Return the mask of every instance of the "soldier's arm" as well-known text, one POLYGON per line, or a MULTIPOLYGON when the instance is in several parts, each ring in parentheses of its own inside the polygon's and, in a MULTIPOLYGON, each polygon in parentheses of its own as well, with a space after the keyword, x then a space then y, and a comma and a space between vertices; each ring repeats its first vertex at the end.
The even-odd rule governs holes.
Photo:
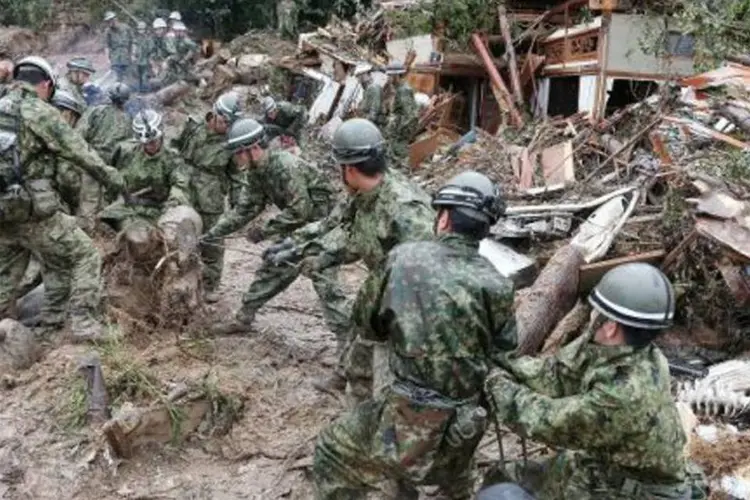
POLYGON ((341 225, 349 206, 350 200, 345 197, 337 202, 329 214, 323 219, 309 223, 294 232, 293 237, 296 241, 300 243, 313 240, 321 237, 330 231, 335 227, 341 225))
POLYGON ((170 189, 168 203, 174 205, 191 205, 189 193, 190 193, 190 173, 189 168, 182 160, 175 151, 173 166, 170 176, 170 189))
POLYGON ((299 141, 300 134, 305 124, 306 118, 306 111, 304 107, 300 106, 292 105, 291 107, 291 111, 294 117, 294 119, 291 124, 287 128, 287 134, 293 137, 299 141))
POLYGON ((188 44, 188 49, 185 54, 180 61, 181 64, 185 64, 189 62, 194 58, 197 53, 199 48, 198 45, 190 40, 188 44))
POLYGON ((381 93, 376 91, 372 91, 369 104, 368 113, 366 117, 369 120, 374 123, 377 123, 380 110, 382 105, 381 100, 381 93))
POLYGON ((283 187, 284 197, 290 201, 284 210, 274 217, 266 222, 263 229, 263 237, 267 238, 281 234, 286 235, 303 226, 313 218, 314 204, 310 198, 305 180, 301 172, 290 172, 279 169, 270 174, 278 178, 272 180, 273 183, 283 187))
POLYGON ((101 184, 113 191, 118 191, 122 188, 123 182, 119 172, 106 164, 81 136, 64 121, 59 113, 46 113, 42 116, 34 114, 24 122, 35 135, 44 142, 48 149, 85 171, 101 184))
POLYGON ((247 179, 243 185, 236 205, 224 213, 213 227, 209 231, 212 238, 220 238, 228 235, 238 230, 256 217, 265 209, 266 203, 265 196, 255 183, 247 179))
POLYGON ((623 438, 623 429, 632 428, 632 423, 627 421, 630 414, 624 403, 627 398, 618 392, 618 387, 599 383, 584 393, 566 397, 555 398, 536 392, 529 388, 507 378, 501 377, 494 380, 490 378, 485 386, 494 407, 498 419, 516 431, 534 440, 557 447, 576 449, 604 448, 617 445, 623 438))
POLYGON ((371 271, 360 288, 352 305, 352 322, 357 328, 363 339, 381 342, 388 339, 384 334, 385 329, 380 320, 382 298, 386 295, 388 287, 393 285, 389 281, 391 267, 386 265, 371 271))

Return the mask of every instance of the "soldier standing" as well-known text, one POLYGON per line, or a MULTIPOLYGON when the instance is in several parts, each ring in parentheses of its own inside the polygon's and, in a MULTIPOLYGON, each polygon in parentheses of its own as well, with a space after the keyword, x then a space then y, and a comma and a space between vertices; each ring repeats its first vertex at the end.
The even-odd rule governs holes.
POLYGON ((153 52, 153 44, 151 36, 147 32, 145 22, 139 21, 137 27, 137 33, 133 45, 133 61, 136 67, 137 85, 138 92, 147 92, 149 89, 149 81, 151 70, 151 56, 153 52))
POLYGON ((155 224, 166 208, 182 205, 190 206, 189 193, 189 173, 178 153, 164 145, 161 114, 150 108, 139 113, 133 120, 132 127, 134 138, 119 145, 113 157, 113 163, 121 172, 125 182, 124 195, 124 204, 116 203, 104 208, 98 217, 119 231, 135 219, 144 219, 155 224))
POLYGON ((156 77, 160 77, 164 69, 164 62, 170 53, 167 39, 166 38, 167 24, 165 20, 161 18, 156 18, 152 24, 151 55, 151 65, 152 63, 151 73, 156 77))
POLYGON ((390 369, 395 380, 373 398, 361 404, 322 431, 316 446, 313 472, 319 500, 366 498, 368 487, 383 479, 399 481, 398 499, 418 499, 417 484, 439 485, 444 497, 454 500, 470 500, 473 495, 473 454, 484 433, 488 408, 482 397, 483 382, 492 366, 492 356, 496 350, 512 350, 516 345, 515 331, 504 328, 513 317, 513 283, 497 272, 489 261, 478 254, 479 244, 504 211, 504 204, 496 186, 484 174, 465 172, 453 178, 437 192, 432 205, 439 211, 435 220, 436 240, 406 243, 396 246, 389 254, 386 263, 363 288, 352 315, 362 337, 372 341, 388 343, 390 369))
POLYGON ((43 58, 28 57, 19 61, 14 70, 15 82, 7 95, 0 100, 0 128, 5 146, 0 169, 0 271, 0 315, 7 316, 15 304, 16 292, 32 253, 42 262, 45 287, 45 300, 40 321, 43 326, 58 328, 68 319, 74 339, 82 340, 101 339, 104 333, 100 320, 101 281, 100 277, 101 259, 91 240, 77 225, 75 218, 64 213, 59 199, 53 166, 58 156, 85 170, 113 193, 121 192, 123 180, 116 170, 106 165, 48 102, 54 95, 56 82, 52 68, 43 58))
POLYGON ((418 109, 413 90, 405 78, 406 68, 400 61, 394 61, 386 67, 386 73, 389 77, 389 84, 394 94, 392 107, 390 111, 387 136, 390 142, 392 159, 398 163, 408 162, 408 148, 416 126, 418 117, 418 109))
POLYGON ((277 18, 277 30, 280 38, 293 39, 297 36, 299 9, 295 0, 281 0, 277 2, 276 10, 277 18))
MULTIPOLYGON (((385 143, 380 131, 373 123, 361 118, 346 120, 336 131, 333 138, 333 155, 341 170, 342 180, 350 196, 346 211, 336 225, 321 225, 321 234, 304 236, 313 242, 305 246, 315 250, 315 255, 306 255, 300 266, 307 273, 316 273, 328 268, 362 260, 370 273, 355 302, 355 307, 365 299, 363 292, 380 269, 389 251, 399 243, 431 239, 433 235, 434 212, 430 205, 430 198, 423 190, 399 173, 390 171, 385 152, 385 143)), ((360 340, 356 331, 350 330, 339 359, 337 370, 331 377, 312 382, 317 389, 329 392, 341 391, 349 383, 350 395, 355 399, 367 399, 372 392, 372 345, 360 340)))
MULTIPOLYGON (((187 164, 191 167, 191 193, 194 206, 202 218, 205 232, 217 223, 225 208, 225 201, 229 195, 229 206, 234 207, 238 201, 242 184, 239 173, 232 163, 232 152, 226 148, 226 134, 230 126, 241 116, 240 97, 232 91, 219 97, 204 121, 199 122, 190 118, 182 131, 176 144, 187 164)), ((201 248, 201 255, 203 263, 203 286, 206 302, 215 302, 219 299, 216 291, 220 283, 223 268, 224 256, 223 238, 205 240, 201 248)))
POLYGON ((512 464, 506 472, 527 490, 541 499, 592 499, 608 498, 639 499, 652 498, 675 499, 691 498, 686 480, 685 436, 678 411, 670 392, 670 376, 666 359, 651 341, 672 324, 675 310, 674 289, 664 274, 656 268, 644 263, 630 263, 609 270, 588 297, 596 315, 583 335, 549 358, 499 356, 498 361, 503 368, 494 368, 485 383, 486 393, 499 421, 522 435, 561 451, 545 463, 512 464))
POLYGON ((359 107, 358 114, 363 118, 367 119, 372 122, 382 130, 387 124, 386 116, 383 105, 383 87, 374 83, 371 72, 367 71, 360 76, 360 82, 364 89, 364 95, 359 107))
POLYGON ((65 88, 74 94, 76 98, 83 102, 85 107, 85 101, 82 89, 84 85, 90 81, 91 76, 95 73, 95 69, 89 60, 84 57, 77 57, 70 60, 67 64, 68 71, 66 77, 61 83, 61 88, 65 88))
MULTIPOLYGON (((306 224, 326 217, 334 206, 335 190, 323 172, 286 151, 269 151, 265 142, 263 125, 252 119, 246 118, 235 122, 228 134, 227 147, 233 151, 235 162, 240 169, 246 169, 246 180, 235 208, 224 214, 205 236, 209 240, 223 237, 240 228, 260 214, 268 205, 273 204, 281 210, 280 214, 265 223, 264 227, 251 229, 247 237, 255 243, 272 238, 281 240, 306 224)), ((256 272, 255 279, 243 297, 242 306, 232 321, 217 326, 214 333, 225 334, 244 332, 251 329, 256 312, 267 302, 290 286, 301 273, 294 265, 276 265, 265 259, 263 265, 256 272)), ((329 270, 312 276, 313 285, 323 306, 324 316, 330 329, 340 338, 348 331, 348 315, 346 311, 345 298, 338 285, 337 272, 329 270)))
POLYGON ((168 30, 165 36, 168 39, 173 39, 177 37, 175 26, 179 23, 182 23, 182 19, 181 14, 177 11, 172 11, 168 17, 169 25, 168 30))
POLYGON ((266 126, 267 136, 269 140, 275 137, 280 137, 281 143, 284 148, 291 148, 297 146, 302 147, 302 130, 307 120, 307 111, 303 106, 297 105, 287 102, 278 102, 269 95, 263 99, 262 104, 264 115, 262 123, 266 126))
POLYGON ((173 26, 175 37, 171 42, 172 45, 170 54, 165 61, 166 65, 166 73, 162 81, 162 87, 181 80, 191 80, 191 66, 199 50, 198 45, 186 36, 187 32, 185 26, 181 21, 176 21, 173 26))
MULTIPOLYGON (((75 215, 78 211, 80 207, 80 199, 82 183, 82 171, 67 161, 60 159, 57 163, 57 175, 56 179, 61 200, 65 205, 65 212, 71 215, 75 215)), ((57 89, 52 99, 52 104, 59 110, 64 121, 74 128, 83 113, 85 109, 85 102, 68 89, 57 89)))
POLYGON ((126 75, 131 63, 131 54, 133 39, 131 31, 129 27, 123 23, 119 22, 115 13, 110 11, 105 14, 105 20, 108 24, 106 35, 106 39, 107 55, 112 69, 115 73, 118 81, 122 81, 126 75))

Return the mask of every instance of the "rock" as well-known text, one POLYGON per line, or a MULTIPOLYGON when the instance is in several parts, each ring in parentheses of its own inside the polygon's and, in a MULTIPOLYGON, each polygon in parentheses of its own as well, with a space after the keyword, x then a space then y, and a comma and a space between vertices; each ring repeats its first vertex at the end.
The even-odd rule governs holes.
POLYGON ((5 371, 9 368, 15 370, 20 370, 27 369, 35 363, 40 357, 40 350, 36 339, 32 331, 13 319, 6 318, 0 321, 0 371, 5 371))
POLYGON ((44 298, 44 293, 45 289, 42 283, 35 288, 17 300, 16 307, 19 321, 24 324, 28 324, 33 321, 41 315, 44 298))

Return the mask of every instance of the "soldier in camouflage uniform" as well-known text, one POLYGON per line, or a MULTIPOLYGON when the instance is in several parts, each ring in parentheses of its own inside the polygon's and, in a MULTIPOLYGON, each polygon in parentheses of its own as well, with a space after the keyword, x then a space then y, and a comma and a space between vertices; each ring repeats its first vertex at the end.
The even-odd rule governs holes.
POLYGON ((281 144, 284 148, 292 148, 296 146, 302 147, 302 130, 307 121, 307 113, 305 107, 287 102, 278 102, 269 96, 263 99, 262 104, 264 115, 262 122, 265 126, 267 134, 269 140, 280 136, 281 144))
POLYGON ((108 24, 106 32, 106 40, 107 54, 112 69, 115 73, 118 81, 122 81, 125 77, 131 64, 131 54, 133 39, 131 29, 126 25, 118 21, 115 13, 110 11, 105 14, 105 20, 108 24))
MULTIPOLYGON (((58 162, 56 180, 61 201, 65 204, 64 209, 69 215, 74 215, 78 212, 80 205, 80 198, 82 183, 82 171, 66 160, 59 159, 58 162)), ((85 102, 67 89, 57 89, 52 99, 52 104, 59 110, 64 121, 74 128, 84 111, 85 107, 85 102)))
POLYGON ((298 28, 298 23, 299 9, 297 5, 297 0, 279 0, 276 5, 277 21, 277 31, 280 37, 288 39, 296 39, 298 28))
POLYGON ((75 219, 62 210, 56 179, 56 158, 62 158, 85 170, 115 195, 122 189, 123 179, 116 170, 108 166, 61 117, 59 112, 47 102, 55 93, 54 71, 47 62, 37 57, 29 57, 20 61, 14 70, 15 82, 8 94, 0 100, 0 134, 3 152, 0 167, 0 316, 7 316, 14 309, 17 290, 32 254, 42 262, 45 287, 45 301, 40 322, 45 327, 60 327, 67 318, 74 338, 81 340, 100 339, 104 333, 100 321, 100 257, 90 238, 77 226, 75 219))
POLYGON ((160 82, 163 87, 181 80, 187 81, 193 79, 191 73, 191 68, 195 58, 199 51, 198 45, 186 36, 187 33, 185 25, 178 21, 174 23, 173 27, 176 37, 172 39, 168 45, 170 49, 170 54, 165 61, 166 68, 166 72, 160 82))
POLYGON ((151 72, 157 79, 162 76, 165 61, 170 54, 169 44, 166 37, 167 25, 166 21, 161 18, 156 18, 152 24, 151 53, 151 72))
MULTIPOLYGON (((255 243, 271 238, 281 240, 306 224, 327 217, 334 203, 335 190, 325 175, 315 167, 286 151, 269 151, 265 143, 263 126, 253 119, 245 118, 236 122, 229 131, 227 145, 233 150, 235 161, 240 169, 247 168, 246 183, 243 187, 236 207, 224 215, 204 236, 209 239, 221 238, 240 228, 260 214, 268 205, 273 204, 281 210, 280 214, 265 223, 263 227, 251 229, 248 238, 255 243)), ((299 269, 292 265, 275 265, 267 260, 256 272, 255 279, 243 297, 243 304, 233 321, 218 326, 214 332, 221 334, 242 332, 250 329, 256 313, 264 304, 283 291, 296 280, 300 273, 299 269)), ((346 300, 338 285, 337 274, 334 269, 311 275, 312 282, 323 306, 324 315, 330 329, 340 338, 348 332, 348 315, 346 309, 346 300)))
POLYGON ((67 64, 68 71, 66 76, 60 83, 60 87, 65 89, 73 93, 75 97, 85 104, 85 101, 82 90, 84 85, 89 82, 91 76, 95 73, 95 69, 89 60, 83 57, 77 57, 70 60, 67 64))
MULTIPOLYGON (((229 207, 235 207, 239 199, 242 183, 240 173, 232 163, 232 152, 225 147, 226 134, 229 128, 240 116, 241 111, 239 96, 232 91, 219 97, 214 104, 213 109, 202 122, 190 118, 184 128, 175 144, 191 170, 191 193, 193 205, 202 218, 205 232, 215 225, 224 211, 226 199, 229 195, 229 207)), ((216 291, 220 283, 223 268, 224 256, 223 238, 204 240, 201 249, 201 255, 203 263, 203 288, 207 302, 214 302, 219 299, 216 291)))
POLYGON ((139 21, 137 27, 137 32, 133 42, 133 61, 136 73, 137 88, 138 92, 147 92, 149 89, 149 80, 151 72, 151 57, 153 50, 152 43, 152 38, 147 32, 145 22, 139 21))
POLYGON ((390 80, 389 84, 395 93, 391 110, 386 134, 390 143, 392 160, 401 165, 408 163, 409 146, 418 120, 418 109, 413 90, 405 78, 406 69, 402 62, 395 61, 386 67, 386 72, 390 80))
POLYGON ((358 113, 360 117, 367 119, 372 122, 382 130, 387 124, 386 115, 384 111, 383 98, 383 88, 373 82, 372 74, 368 71, 360 76, 360 82, 364 89, 364 93, 363 98, 359 106, 358 113))
POLYGON ((666 359, 651 341, 672 324, 675 308, 673 287, 661 271, 643 262, 618 266, 604 276, 589 297, 595 316, 583 335, 550 358, 498 356, 501 367, 493 370, 485 382, 486 392, 498 420, 523 436, 562 451, 546 462, 511 466, 507 473, 526 489, 541 499, 688 499, 690 494, 686 478, 685 436, 678 412, 670 392, 670 376, 666 359))
MULTIPOLYGON (((371 274, 361 289, 366 291, 367 283, 377 274, 390 250, 398 243, 431 239, 433 235, 434 212, 430 205, 430 197, 416 185, 400 174, 389 170, 385 153, 385 144, 380 130, 368 120, 357 118, 345 121, 336 131, 333 138, 333 155, 341 169, 342 179, 350 196, 346 209, 337 223, 320 225, 319 234, 311 233, 294 235, 298 241, 305 241, 306 257, 299 265, 308 274, 362 259, 371 274)), ((314 381, 313 385, 320 390, 331 392, 343 390, 348 380, 351 397, 363 400, 370 396, 372 384, 372 346, 360 340, 356 331, 351 330, 342 350, 336 372, 329 378, 314 381)), ((359 293, 355 303, 360 303, 365 298, 359 293)))
POLYGON ((318 500, 366 499, 369 487, 384 479, 396 480, 399 486, 398 499, 418 499, 417 484, 439 485, 444 496, 452 500, 470 500, 473 495, 472 457, 486 427, 487 406, 482 397, 483 382, 492 366, 494 351, 509 351, 516 347, 515 331, 505 325, 512 319, 513 283, 497 272, 489 261, 478 254, 479 244, 503 212, 504 206, 497 187, 485 176, 474 172, 466 172, 454 178, 436 194, 432 205, 439 210, 435 222, 436 240, 400 244, 389 253, 386 263, 363 288, 352 315, 362 337, 371 341, 388 343, 389 365, 395 380, 373 398, 360 404, 321 432, 316 446, 313 470, 318 500))
POLYGON ((123 203, 117 202, 101 210, 99 218, 119 231, 131 223, 144 220, 154 225, 166 208, 182 205, 190 206, 189 191, 190 175, 178 152, 163 144, 162 115, 153 110, 149 109, 140 112, 134 119, 132 126, 134 139, 120 144, 113 157, 113 165, 120 170, 125 182, 123 203))
MULTIPOLYGON (((87 109, 77 124, 76 129, 86 141, 99 155, 106 162, 112 164, 113 156, 118 144, 131 138, 131 119, 123 107, 130 96, 130 88, 123 83, 117 83, 108 89, 110 103, 93 106, 87 109)), ((102 207, 102 194, 99 187, 90 176, 83 175, 79 215, 90 215, 102 207)))

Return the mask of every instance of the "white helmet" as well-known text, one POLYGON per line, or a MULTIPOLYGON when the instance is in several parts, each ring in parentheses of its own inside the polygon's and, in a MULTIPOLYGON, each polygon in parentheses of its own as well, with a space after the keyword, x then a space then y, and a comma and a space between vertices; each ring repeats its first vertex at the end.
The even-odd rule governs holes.
POLYGON ((277 103, 274 98, 270 96, 265 96, 261 102, 261 104, 264 114, 268 115, 267 114, 277 109, 278 107, 277 103))
POLYGON ((146 23, 142 21, 138 21, 137 25, 137 29, 138 31, 142 31, 146 30, 146 23))
POLYGON ((50 98, 54 95, 54 91, 57 86, 57 76, 52 67, 44 58, 37 56, 29 56, 22 59, 17 63, 15 65, 13 69, 13 77, 15 78, 19 75, 19 70, 24 66, 33 66, 45 73, 49 77, 52 82, 53 86, 52 96, 50 98))
POLYGON ((180 21, 182 20, 180 12, 174 11, 172 12, 171 12, 169 16, 169 20, 174 21, 180 21))
POLYGON ((107 11, 104 16, 104 21, 110 21, 116 18, 117 17, 115 12, 111 11, 107 11))
POLYGON ((152 28, 156 29, 167 28, 167 24, 165 20, 162 18, 157 18, 153 21, 152 26, 152 28))
POLYGON ((132 123, 132 129, 135 137, 140 143, 145 144, 162 137, 162 115, 153 109, 146 109, 137 114, 132 123))
POLYGON ((180 21, 175 21, 172 26, 172 29, 175 31, 186 31, 187 29, 185 25, 180 21))

